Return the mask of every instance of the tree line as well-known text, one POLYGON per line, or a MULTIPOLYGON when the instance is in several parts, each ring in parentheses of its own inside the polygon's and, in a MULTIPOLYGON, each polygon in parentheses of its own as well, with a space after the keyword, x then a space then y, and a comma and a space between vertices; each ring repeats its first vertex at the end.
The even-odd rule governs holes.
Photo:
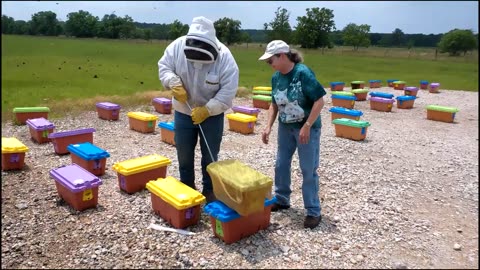
MULTIPOLYGON (((459 55, 478 48, 478 35, 467 29, 454 29, 444 34, 406 34, 400 29, 396 28, 390 33, 370 33, 371 25, 350 23, 340 30, 335 27, 333 10, 325 8, 307 8, 304 16, 297 17, 297 26, 293 30, 289 22, 290 13, 286 8, 278 7, 272 20, 266 23, 262 30, 241 29, 241 21, 230 18, 221 18, 214 22, 218 38, 227 45, 238 43, 266 43, 275 39, 280 39, 292 44, 297 44, 304 48, 315 48, 327 49, 336 46, 351 46, 354 51, 362 47, 376 46, 387 47, 438 47, 441 52, 446 52, 452 55, 459 55)), ((136 22, 129 16, 120 17, 114 14, 107 14, 101 19, 84 10, 68 13, 66 22, 58 21, 56 13, 49 11, 43 11, 33 14, 30 21, 17 20, 2 14, 2 34, 33 35, 56 36, 62 35, 81 38, 140 39, 146 39, 173 40, 187 33, 189 28, 189 24, 184 24, 177 20, 169 24, 142 23, 136 22)))

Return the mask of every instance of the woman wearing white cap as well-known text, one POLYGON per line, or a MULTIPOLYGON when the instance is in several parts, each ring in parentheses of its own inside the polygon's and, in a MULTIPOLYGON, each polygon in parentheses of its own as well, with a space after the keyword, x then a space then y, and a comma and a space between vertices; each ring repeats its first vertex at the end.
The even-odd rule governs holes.
POLYGON ((304 206, 306 210, 306 216, 303 227, 312 229, 318 226, 321 220, 321 210, 319 198, 319 177, 317 171, 319 164, 321 122, 320 113, 324 105, 323 97, 327 92, 317 80, 313 71, 302 63, 303 59, 299 52, 290 48, 288 44, 280 40, 274 40, 269 43, 264 54, 258 59, 265 61, 276 71, 272 77, 272 102, 269 109, 267 126, 262 134, 262 141, 267 145, 273 124, 278 114, 278 146, 275 170, 275 195, 277 202, 272 207, 272 212, 290 208, 291 180, 291 164, 293 154, 297 149, 303 178, 302 191, 304 206))
POLYGON ((239 73, 238 67, 233 56, 227 47, 218 40, 216 36, 214 25, 210 20, 204 17, 194 17, 187 35, 180 37, 167 46, 163 55, 158 63, 160 80, 166 89, 171 89, 174 97, 172 102, 174 110, 175 135, 174 139, 176 146, 181 181, 191 187, 195 189, 195 177, 194 166, 195 148, 199 138, 200 124, 214 159, 213 161, 203 138, 200 138, 200 142, 202 157, 201 161, 203 180, 203 194, 209 202, 215 200, 211 179, 206 170, 207 165, 217 160, 222 138, 224 126, 224 112, 230 108, 238 87, 239 73))

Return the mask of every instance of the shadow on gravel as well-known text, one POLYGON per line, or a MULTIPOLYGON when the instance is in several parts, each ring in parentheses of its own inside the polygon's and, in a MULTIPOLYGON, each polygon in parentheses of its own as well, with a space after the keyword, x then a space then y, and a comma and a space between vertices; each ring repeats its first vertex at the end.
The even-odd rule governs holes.
POLYGON ((322 215, 322 219, 320 223, 316 228, 312 229, 306 229, 303 224, 305 217, 305 210, 302 208, 291 208, 286 211, 279 212, 279 216, 285 213, 285 217, 291 221, 283 226, 278 224, 280 230, 283 227, 290 229, 302 230, 321 231, 327 233, 337 233, 338 231, 337 227, 334 221, 331 220, 328 216, 322 215))
POLYGON ((70 215, 83 216, 88 216, 94 213, 98 212, 102 212, 106 211, 106 209, 103 205, 99 204, 98 203, 96 207, 86 209, 82 211, 79 211, 75 209, 71 206, 62 198, 57 198, 56 202, 56 206, 61 207, 62 207, 67 210, 70 214, 70 215))
POLYGON ((258 232, 253 235, 245 237, 238 241, 230 244, 226 244, 212 233, 210 238, 214 244, 218 245, 226 253, 237 253, 241 256, 247 261, 251 264, 256 264, 268 259, 271 257, 275 257, 282 253, 280 248, 277 243, 272 240, 273 236, 272 235, 272 223, 266 230, 262 230, 258 232))

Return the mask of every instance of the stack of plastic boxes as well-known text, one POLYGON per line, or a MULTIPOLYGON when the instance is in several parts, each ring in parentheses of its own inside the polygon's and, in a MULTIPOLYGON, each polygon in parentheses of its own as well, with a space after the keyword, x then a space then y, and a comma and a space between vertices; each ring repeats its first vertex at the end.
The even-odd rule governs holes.
POLYGON ((331 97, 332 101, 332 105, 349 109, 353 109, 354 107, 356 98, 354 94, 350 92, 339 92, 333 91, 331 97))
POLYGON ((212 163, 207 166, 207 170, 211 177, 215 196, 218 200, 205 205, 204 210, 210 217, 211 225, 214 235, 222 240, 226 243, 232 243, 268 227, 270 220, 271 208, 276 199, 271 197, 272 179, 253 169, 237 160, 225 160, 212 163))
POLYGON ((382 92, 370 92, 370 96, 371 96, 369 100, 370 102, 370 108, 373 110, 388 112, 391 112, 392 108, 392 104, 396 101, 393 99, 394 95, 393 94, 382 92))

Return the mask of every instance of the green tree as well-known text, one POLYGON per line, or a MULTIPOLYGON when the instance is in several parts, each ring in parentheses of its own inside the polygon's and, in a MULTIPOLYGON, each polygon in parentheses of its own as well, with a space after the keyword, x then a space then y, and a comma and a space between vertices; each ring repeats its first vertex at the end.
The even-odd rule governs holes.
POLYGON ((240 21, 225 17, 214 22, 214 25, 216 32, 217 37, 221 42, 226 44, 227 46, 232 44, 237 43, 242 41, 242 38, 240 30, 241 26, 241 22, 240 21))
POLYGON ((150 29, 144 29, 144 39, 148 41, 150 41, 152 37, 152 30, 150 29))
POLYGON ((70 36, 81 37, 79 38, 88 37, 92 37, 96 36, 96 29, 99 22, 99 18, 92 15, 86 11, 80 10, 77 12, 72 12, 67 15, 67 20, 65 24, 65 31, 66 35, 70 36))
POLYGON ((397 28, 392 32, 391 41, 391 45, 399 47, 405 45, 405 35, 402 30, 401 30, 397 28))
POLYGON ((14 23, 14 27, 13 34, 21 35, 25 35, 29 34, 30 29, 30 25, 28 22, 21 20, 16 20, 14 23))
POLYGON ((42 11, 32 15, 32 18, 30 22, 31 32, 32 34, 37 35, 56 36, 61 32, 61 28, 54 12, 50 11, 42 11))
POLYGON ((246 32, 242 32, 241 35, 241 41, 247 43, 247 44, 252 42, 252 39, 250 35, 246 32))
POLYGON ((11 17, 4 15, 2 15, 1 23, 2 27, 2 34, 10 34, 14 33, 15 23, 14 19, 11 17))
POLYGON ((114 14, 110 14, 108 15, 106 14, 99 23, 97 29, 97 36, 105 38, 118 39, 120 36, 121 27, 123 23, 123 19, 114 14))
POLYGON ((172 40, 174 40, 181 36, 185 35, 188 33, 189 27, 187 24, 182 24, 179 20, 175 20, 170 26, 170 28, 168 34, 168 38, 172 40))
POLYGON ((353 23, 349 23, 348 25, 344 27, 343 31, 343 35, 344 45, 348 45, 353 46, 354 50, 358 50, 360 46, 364 47, 368 47, 370 44, 369 31, 370 33, 370 25, 365 24, 359 25, 357 25, 353 23))
POLYGON ((126 39, 134 37, 135 30, 136 28, 133 20, 130 16, 126 15, 124 18, 120 18, 121 24, 120 26, 119 37, 120 38, 126 39))
POLYGON ((168 39, 168 35, 170 26, 166 24, 160 24, 153 27, 152 28, 152 37, 153 39, 164 40, 168 39))
POLYGON ((306 11, 307 12, 306 16, 297 17, 296 36, 298 41, 302 48, 318 48, 333 47, 332 43, 329 37, 330 33, 335 29, 333 10, 328 9, 324 8, 321 9, 317 8, 307 8, 306 11))
POLYGON ((391 47, 392 43, 392 35, 385 34, 383 35, 382 36, 378 42, 378 45, 384 47, 391 47))
POLYGON ((438 45, 440 52, 448 52, 450 56, 455 56, 460 54, 462 51, 464 55, 469 51, 477 48, 477 37, 473 34, 472 30, 453 29, 444 35, 441 39, 438 45))
POLYGON ((290 12, 284 8, 278 7, 273 20, 269 23, 264 23, 264 30, 268 38, 267 42, 274 40, 282 40, 288 43, 290 43, 292 39, 292 29, 289 22, 290 12))

